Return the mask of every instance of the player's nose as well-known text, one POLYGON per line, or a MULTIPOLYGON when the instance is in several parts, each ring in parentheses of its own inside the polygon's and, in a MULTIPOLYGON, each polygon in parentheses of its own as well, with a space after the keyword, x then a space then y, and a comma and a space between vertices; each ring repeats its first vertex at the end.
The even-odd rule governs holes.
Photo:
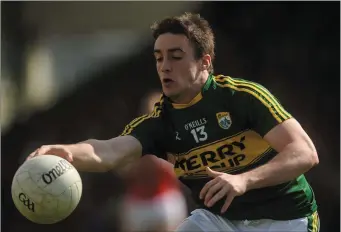
POLYGON ((166 73, 171 71, 172 70, 171 66, 171 62, 165 59, 161 64, 161 70, 162 72, 166 72, 166 73))

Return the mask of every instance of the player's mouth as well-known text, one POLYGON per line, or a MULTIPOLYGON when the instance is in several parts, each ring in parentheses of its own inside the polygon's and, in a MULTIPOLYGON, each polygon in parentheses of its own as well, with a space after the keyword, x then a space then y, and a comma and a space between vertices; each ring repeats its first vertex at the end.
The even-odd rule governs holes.
POLYGON ((163 78, 162 80, 162 84, 167 87, 168 86, 174 83, 175 81, 169 78, 163 78))

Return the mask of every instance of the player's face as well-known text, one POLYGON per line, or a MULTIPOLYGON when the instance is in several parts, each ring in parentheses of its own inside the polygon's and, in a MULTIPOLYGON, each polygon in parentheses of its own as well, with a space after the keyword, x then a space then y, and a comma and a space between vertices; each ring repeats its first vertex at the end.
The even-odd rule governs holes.
POLYGON ((167 33, 159 36, 155 42, 154 49, 154 54, 156 62, 157 71, 161 81, 163 91, 165 95, 171 98, 175 99, 182 95, 186 94, 186 92, 190 91, 200 72, 200 68, 201 60, 196 60, 194 54, 194 50, 188 39, 185 35, 179 34, 175 34, 167 33))

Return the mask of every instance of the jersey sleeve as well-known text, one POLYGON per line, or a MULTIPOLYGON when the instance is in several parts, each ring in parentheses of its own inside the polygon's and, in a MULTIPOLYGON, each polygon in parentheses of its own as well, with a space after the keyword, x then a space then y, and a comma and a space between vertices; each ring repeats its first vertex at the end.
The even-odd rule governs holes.
POLYGON ((164 154, 163 150, 160 145, 160 141, 163 135, 162 127, 163 129, 162 121, 160 117, 160 112, 156 113, 155 112, 136 118, 129 123, 122 132, 120 136, 130 135, 136 138, 141 144, 143 149, 142 151, 142 155, 151 154, 162 157, 164 154))
POLYGON ((291 114, 287 112, 275 96, 269 92, 266 88, 254 82, 248 90, 244 92, 247 96, 247 114, 249 125, 252 129, 258 133, 263 137, 268 132, 277 125, 283 122, 288 119, 292 118, 291 114))

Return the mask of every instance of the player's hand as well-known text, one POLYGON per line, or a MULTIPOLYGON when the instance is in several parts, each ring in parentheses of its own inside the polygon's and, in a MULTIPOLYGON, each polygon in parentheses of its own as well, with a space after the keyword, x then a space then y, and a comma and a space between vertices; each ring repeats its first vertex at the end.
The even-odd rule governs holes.
POLYGON ((204 199, 204 203, 207 207, 211 207, 218 201, 225 197, 226 199, 224 204, 221 210, 221 213, 225 213, 234 198, 234 197, 242 195, 246 192, 246 180, 240 175, 232 175, 220 172, 214 171, 207 166, 206 171, 209 176, 215 178, 204 185, 199 195, 200 199, 204 199))
POLYGON ((44 155, 53 155, 58 156, 67 160, 67 161, 72 162, 73 160, 73 158, 72 154, 66 145, 44 145, 37 149, 28 156, 26 160, 30 159, 37 156, 44 155))

